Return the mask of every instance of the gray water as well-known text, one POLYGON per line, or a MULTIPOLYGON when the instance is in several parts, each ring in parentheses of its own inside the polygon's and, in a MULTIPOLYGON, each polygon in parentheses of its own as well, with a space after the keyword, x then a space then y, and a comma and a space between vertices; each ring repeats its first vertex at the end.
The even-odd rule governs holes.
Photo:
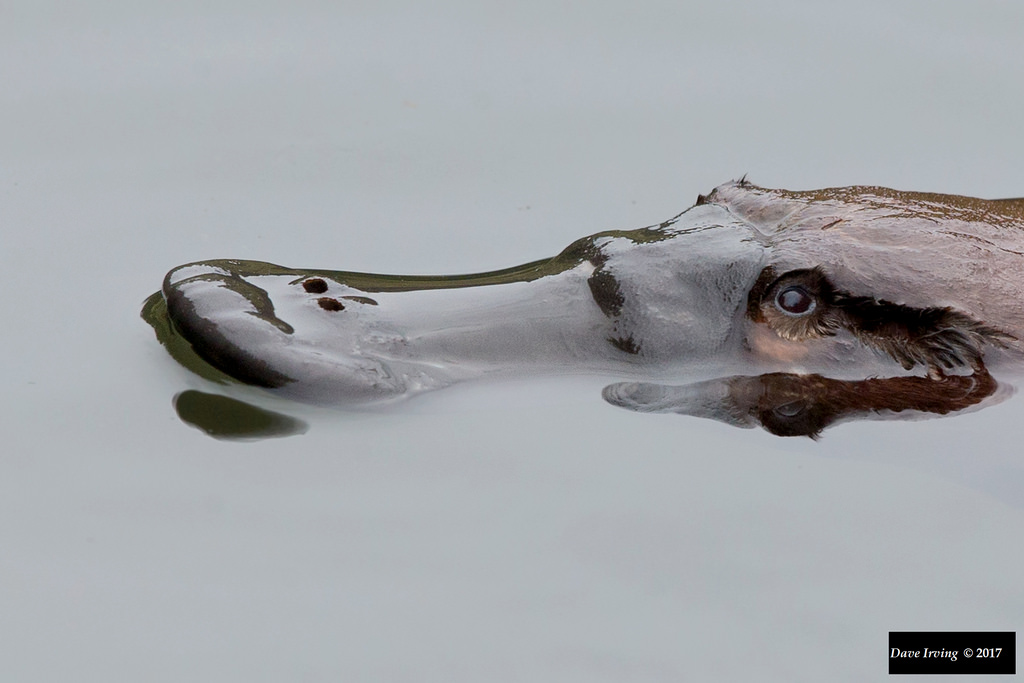
POLYGON ((5 290, 0 355, 6 377, 0 513, 0 672, 5 680, 406 680, 469 681, 882 680, 889 630, 1018 630, 1024 614, 1020 575, 1024 526, 1024 405, 1018 396, 983 410, 918 422, 857 422, 834 427, 819 440, 785 439, 696 418, 631 413, 601 401, 605 377, 562 377, 470 383, 377 411, 338 411, 237 393, 308 424, 302 435, 252 442, 215 440, 179 420, 171 402, 184 390, 217 391, 171 361, 137 313, 169 268, 202 258, 247 258, 295 266, 425 274, 483 271, 550 256, 575 239, 599 230, 641 227, 672 216, 715 185, 745 173, 762 185, 796 189, 861 184, 992 197, 1022 196, 1023 8, 1009 3, 865 3, 843 11, 813 3, 558 5, 528 2, 489 8, 478 3, 268 6, 19 3, 9 6, 0 25, 0 221, 5 290))

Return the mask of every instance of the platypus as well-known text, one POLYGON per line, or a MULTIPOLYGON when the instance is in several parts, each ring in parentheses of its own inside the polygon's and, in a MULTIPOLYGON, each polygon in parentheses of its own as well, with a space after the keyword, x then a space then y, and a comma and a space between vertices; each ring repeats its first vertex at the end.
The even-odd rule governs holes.
POLYGON ((386 401, 483 375, 540 372, 593 372, 633 378, 710 378, 738 373, 821 373, 837 377, 967 375, 1009 358, 1022 358, 1024 333, 1024 200, 991 200, 863 186, 807 191, 768 190, 743 179, 718 186, 676 217, 641 229, 604 231, 576 241, 555 257, 489 273, 441 277, 380 275, 319 269, 293 269, 257 261, 208 260, 171 269, 147 308, 151 316, 165 305, 169 334, 177 334, 207 363, 232 378, 304 400, 358 403, 386 401))

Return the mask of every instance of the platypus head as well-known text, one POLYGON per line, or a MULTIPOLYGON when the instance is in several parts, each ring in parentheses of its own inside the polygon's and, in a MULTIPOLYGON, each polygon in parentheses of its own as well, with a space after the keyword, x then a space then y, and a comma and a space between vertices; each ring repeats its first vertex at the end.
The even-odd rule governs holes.
POLYGON ((932 376, 980 369, 985 350, 1012 345, 1023 324, 1018 291, 1024 269, 1024 217, 1019 202, 991 201, 955 196, 904 192, 872 187, 841 188, 807 192, 769 190, 741 181, 722 186, 697 201, 716 204, 748 223, 769 245, 769 260, 749 290, 747 318, 755 324, 747 338, 806 344, 813 340, 852 336, 858 343, 899 364, 905 370, 924 367, 932 376))
POLYGON ((718 187, 672 220, 640 230, 603 232, 577 241, 556 257, 509 269, 467 276, 409 277, 322 270, 297 270, 254 261, 223 260, 194 263, 171 271, 147 308, 150 321, 166 316, 170 323, 165 341, 178 334, 203 361, 237 379, 315 400, 372 401, 394 398, 488 373, 597 371, 651 378, 677 372, 715 376, 737 371, 824 372, 832 375, 969 373, 981 367, 987 350, 1013 345, 1024 324, 1016 293, 1024 276, 1024 218, 1017 204, 871 188, 847 188, 800 193, 762 189, 740 180, 718 187))

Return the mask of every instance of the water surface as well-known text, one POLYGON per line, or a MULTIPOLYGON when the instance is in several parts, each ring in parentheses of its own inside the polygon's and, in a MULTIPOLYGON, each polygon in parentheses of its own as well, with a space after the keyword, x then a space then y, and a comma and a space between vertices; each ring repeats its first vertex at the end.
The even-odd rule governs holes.
POLYGON ((676 214, 713 185, 746 172, 763 185, 801 189, 862 183, 988 197, 1021 196, 1020 160, 1020 9, 1003 3, 873 3, 842 11, 799 2, 721 7, 481 6, 259 9, 223 3, 130 8, 94 1, 74 8, 24 3, 0 27, 4 158, 0 170, 5 374, 2 496, 4 676, 12 680, 681 680, 880 680, 888 630, 1016 630, 1024 613, 1021 584, 1024 478, 1016 446, 1024 440, 1020 395, 979 411, 916 422, 854 422, 831 428, 819 440, 787 439, 693 417, 630 412, 600 400, 607 378, 565 377, 469 384, 379 411, 347 412, 232 394, 308 424, 302 435, 251 442, 214 439, 178 419, 174 396, 221 391, 175 364, 137 314, 169 268, 203 258, 235 258, 375 272, 471 272, 542 259, 584 234, 647 225, 676 214))

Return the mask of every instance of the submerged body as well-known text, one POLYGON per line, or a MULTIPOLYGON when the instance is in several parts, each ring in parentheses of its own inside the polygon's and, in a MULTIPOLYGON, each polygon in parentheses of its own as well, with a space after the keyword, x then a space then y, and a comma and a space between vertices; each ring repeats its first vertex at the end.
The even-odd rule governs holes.
POLYGON ((553 258, 490 274, 436 278, 388 276, 325 270, 296 270, 253 261, 216 260, 185 265, 168 273, 159 298, 173 327, 204 361, 234 378, 303 399, 340 402, 368 402, 392 399, 484 374, 582 370, 645 378, 672 376, 712 377, 739 372, 826 373, 833 376, 969 374, 1002 357, 1020 357, 1024 328, 1020 291, 1024 283, 1024 203, 1018 200, 988 200, 861 187, 802 192, 763 189, 740 180, 720 186, 671 221, 639 230, 603 232, 578 241, 553 258))

